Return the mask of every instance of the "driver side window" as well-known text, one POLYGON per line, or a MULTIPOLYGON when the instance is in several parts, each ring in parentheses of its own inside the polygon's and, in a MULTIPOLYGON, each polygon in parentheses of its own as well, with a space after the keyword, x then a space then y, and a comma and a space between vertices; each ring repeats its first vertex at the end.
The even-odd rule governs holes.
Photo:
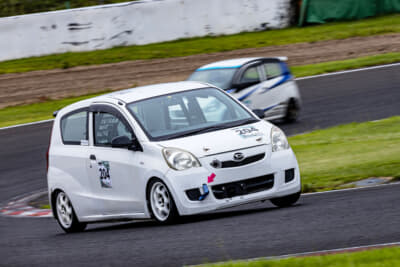
POLYGON ((131 141, 133 138, 133 134, 129 126, 122 120, 116 116, 110 113, 104 112, 94 112, 93 115, 94 137, 94 145, 99 146, 104 146, 111 147, 111 143, 114 138, 121 136, 127 136, 131 141))

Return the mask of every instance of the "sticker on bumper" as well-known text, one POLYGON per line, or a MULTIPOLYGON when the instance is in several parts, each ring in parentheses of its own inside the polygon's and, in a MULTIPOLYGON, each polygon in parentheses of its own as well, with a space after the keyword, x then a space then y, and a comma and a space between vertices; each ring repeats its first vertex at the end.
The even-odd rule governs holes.
POLYGON ((208 183, 210 183, 214 181, 214 178, 217 176, 213 173, 209 176, 208 177, 208 183))

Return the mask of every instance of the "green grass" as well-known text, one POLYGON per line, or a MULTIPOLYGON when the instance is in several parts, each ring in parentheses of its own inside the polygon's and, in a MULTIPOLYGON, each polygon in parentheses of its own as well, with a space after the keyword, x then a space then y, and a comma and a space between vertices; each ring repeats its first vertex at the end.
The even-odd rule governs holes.
POLYGON ((49 119, 53 118, 53 112, 75 102, 92 97, 93 97, 104 93, 108 91, 102 91, 104 92, 93 94, 76 97, 67 98, 59 100, 52 100, 39 103, 32 104, 26 105, 16 106, 0 109, 0 127, 10 126, 18 124, 31 122, 49 119))
POLYGON ((319 130, 306 134, 290 137, 289 141, 297 157, 299 163, 304 192, 327 190, 337 188, 346 183, 358 180, 363 178, 384 176, 387 177, 400 177, 400 116, 374 122, 353 123, 322 130, 319 130))
MULTIPOLYGON (((48 119, 52 118, 53 111, 57 110, 67 105, 77 101, 95 96, 106 92, 106 91, 98 93, 76 97, 67 98, 60 100, 51 100, 39 103, 33 104, 9 107, 0 109, 0 127, 48 119)), ((291 68, 294 75, 298 77, 313 75, 341 70, 358 68, 361 67, 370 66, 388 63, 399 62, 400 60, 400 53, 389 53, 380 55, 364 57, 349 60, 337 61, 301 66, 295 66, 291 68)))
POLYGON ((400 53, 387 53, 378 55, 368 56, 345 60, 337 61, 333 61, 301 66, 295 66, 291 67, 291 70, 296 77, 299 77, 315 75, 343 70, 355 69, 358 68, 386 64, 400 62, 400 53))
POLYGON ((318 266, 329 267, 385 267, 400 266, 400 247, 395 247, 393 248, 387 248, 370 250, 358 252, 338 254, 320 256, 300 257, 287 258, 283 259, 269 260, 239 261, 216 264, 202 265, 206 267, 284 267, 314 267, 318 266))
POLYGON ((215 52, 229 51, 238 49, 260 47, 306 42, 313 42, 336 39, 342 39, 357 36, 367 36, 390 33, 396 33, 400 32, 400 15, 398 14, 350 22, 343 22, 300 28, 294 27, 286 29, 247 33, 225 36, 185 39, 169 42, 139 46, 117 47, 111 49, 87 52, 72 53, 68 53, 22 59, 0 62, 0 73, 24 72, 38 70, 43 70, 59 68, 67 68, 84 65, 89 65, 120 62, 130 60, 162 58, 176 57, 215 52))

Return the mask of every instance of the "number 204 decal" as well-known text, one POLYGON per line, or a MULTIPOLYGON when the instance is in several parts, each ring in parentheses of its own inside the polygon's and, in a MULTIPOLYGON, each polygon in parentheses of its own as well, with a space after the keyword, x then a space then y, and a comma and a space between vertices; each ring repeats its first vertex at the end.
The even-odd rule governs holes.
POLYGON ((99 161, 98 164, 99 175, 101 187, 106 188, 112 188, 110 173, 110 165, 108 161, 99 161))
POLYGON ((238 135, 244 138, 258 136, 262 135, 262 134, 258 129, 253 126, 247 126, 249 127, 244 127, 233 129, 238 135))

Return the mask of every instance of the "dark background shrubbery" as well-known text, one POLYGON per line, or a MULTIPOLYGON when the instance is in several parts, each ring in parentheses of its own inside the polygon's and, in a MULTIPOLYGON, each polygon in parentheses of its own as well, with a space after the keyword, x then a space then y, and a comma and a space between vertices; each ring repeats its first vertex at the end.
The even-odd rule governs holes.
POLYGON ((12 16, 33 13, 51 11, 72 8, 76 8, 95 5, 110 4, 115 3, 133 1, 131 0, 67 0, 5 0, 0 0, 0 17, 12 16))

